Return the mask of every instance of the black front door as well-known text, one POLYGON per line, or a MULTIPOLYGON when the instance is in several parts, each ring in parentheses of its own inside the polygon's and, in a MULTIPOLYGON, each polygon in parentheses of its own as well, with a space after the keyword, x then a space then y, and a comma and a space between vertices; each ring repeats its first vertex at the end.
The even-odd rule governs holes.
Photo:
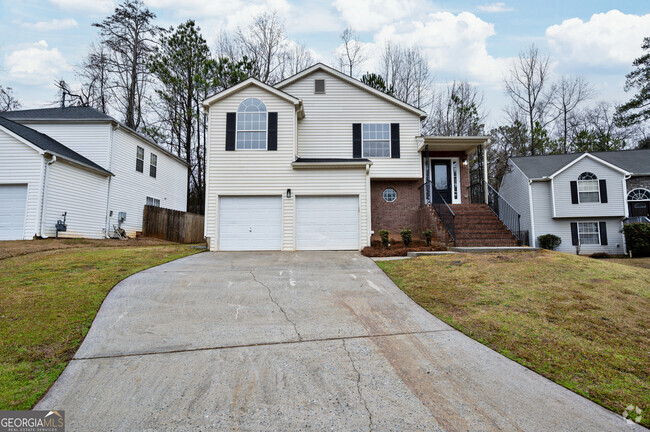
POLYGON ((431 160, 432 168, 432 184, 437 193, 433 193, 433 202, 440 202, 440 197, 444 198, 447 203, 451 203, 452 196, 451 191, 451 164, 449 160, 439 160, 441 161, 431 160))
POLYGON ((629 206, 629 216, 631 217, 646 216, 650 216, 650 201, 635 201, 637 202, 631 201, 633 202, 628 202, 629 206))

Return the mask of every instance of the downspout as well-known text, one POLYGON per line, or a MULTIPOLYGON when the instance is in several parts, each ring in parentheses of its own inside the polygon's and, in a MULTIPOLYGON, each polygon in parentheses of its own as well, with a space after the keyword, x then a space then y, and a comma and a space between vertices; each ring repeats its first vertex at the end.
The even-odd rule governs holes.
POLYGON ((44 232, 44 222, 46 212, 47 204, 47 189, 49 177, 49 170, 50 165, 54 164, 57 160, 56 156, 53 155, 51 160, 45 164, 45 169, 43 190, 43 194, 41 210, 40 221, 40 237, 46 239, 44 238, 48 238, 44 232))

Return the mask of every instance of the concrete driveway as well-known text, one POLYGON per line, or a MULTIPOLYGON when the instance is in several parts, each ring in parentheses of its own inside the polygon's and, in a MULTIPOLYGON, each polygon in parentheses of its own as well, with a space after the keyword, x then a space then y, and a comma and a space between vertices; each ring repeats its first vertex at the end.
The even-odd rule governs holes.
POLYGON ((304 252, 296 253, 202 253, 136 274, 117 285, 106 299, 80 350, 36 409, 65 409, 68 430, 235 430, 439 431, 604 431, 646 429, 629 425, 620 417, 526 369, 457 332, 419 307, 398 289, 373 262, 357 253, 331 252, 304 252))

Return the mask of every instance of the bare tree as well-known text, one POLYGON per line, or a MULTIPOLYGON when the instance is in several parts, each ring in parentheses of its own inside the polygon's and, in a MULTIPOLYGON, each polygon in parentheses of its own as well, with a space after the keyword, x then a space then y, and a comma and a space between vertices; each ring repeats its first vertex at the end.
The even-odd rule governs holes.
POLYGON ((406 48, 402 48, 398 45, 394 45, 389 42, 384 47, 382 54, 382 67, 381 74, 388 88, 393 88, 395 97, 405 102, 427 111, 433 102, 432 78, 428 64, 420 49, 416 47, 406 48))
POLYGON ((143 103, 150 78, 146 63, 156 43, 156 36, 163 30, 152 23, 156 15, 147 8, 141 0, 127 0, 115 9, 114 13, 99 23, 92 24, 100 30, 101 42, 107 49, 107 69, 111 77, 109 85, 110 90, 127 126, 137 130, 143 119, 143 103))
POLYGON ((562 76, 557 84, 554 85, 554 97, 549 101, 557 111, 558 119, 558 127, 560 135, 560 151, 566 154, 569 150, 569 135, 571 127, 571 118, 579 105, 594 96, 594 92, 591 86, 584 78, 579 76, 573 77, 562 76))
POLYGON ((254 18, 253 22, 245 29, 238 29, 235 36, 235 40, 240 48, 232 48, 233 52, 237 50, 239 55, 235 58, 239 59, 245 55, 254 62, 255 75, 262 81, 271 85, 284 78, 276 72, 281 68, 284 57, 285 39, 285 29, 284 24, 279 18, 276 11, 273 12, 266 12, 254 18))
POLYGON ((544 128, 549 122, 544 120, 552 94, 545 92, 549 71, 549 57, 540 55, 536 46, 531 45, 527 51, 521 52, 513 64, 509 74, 504 80, 505 92, 511 99, 515 107, 526 115, 530 136, 530 154, 535 155, 537 151, 543 151, 536 139, 535 129, 544 128))
POLYGON ((10 111, 20 109, 21 105, 20 101, 15 97, 12 87, 4 87, 0 85, 0 112, 10 111))
POLYGON ((485 114, 483 110, 483 96, 476 87, 465 81, 459 82, 455 81, 447 86, 445 90, 438 95, 424 126, 427 133, 446 136, 468 136, 483 134, 485 114))
POLYGON ((343 72, 352 77, 356 77, 355 68, 359 66, 359 64, 366 60, 362 50, 362 46, 357 35, 351 27, 348 27, 341 33, 340 38, 343 43, 342 50, 338 53, 339 69, 343 72))
POLYGON ((282 63, 282 78, 293 75, 311 66, 315 62, 310 52, 303 44, 295 43, 290 43, 288 49, 287 47, 284 53, 284 60, 282 63))

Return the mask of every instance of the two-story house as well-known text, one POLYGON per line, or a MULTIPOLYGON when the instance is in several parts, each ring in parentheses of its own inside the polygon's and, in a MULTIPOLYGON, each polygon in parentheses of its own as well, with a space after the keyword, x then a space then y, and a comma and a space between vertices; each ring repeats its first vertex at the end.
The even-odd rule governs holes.
POLYGON ((142 229, 143 208, 147 204, 185 211, 187 196, 187 163, 111 117, 89 107, 65 107, 60 108, 25 110, 0 113, 0 240, 29 239, 56 235, 55 224, 64 218, 68 229, 60 235, 67 237, 106 238, 118 223, 130 237, 142 229))
POLYGON ((630 216, 650 216, 650 150, 628 150, 622 151, 551 155, 510 158, 508 168, 498 192, 521 214, 521 229, 529 231, 531 240, 538 244, 537 237, 544 234, 558 235, 563 241, 557 250, 576 253, 577 246, 582 254, 601 252, 612 254, 625 254, 624 237, 621 231, 623 220, 630 216))
POLYGON ((398 236, 401 228, 411 228, 416 238, 422 230, 438 223, 435 212, 430 209, 431 202, 444 202, 447 207, 469 203, 469 177, 468 158, 471 153, 483 151, 489 137, 422 137, 421 120, 427 115, 423 111, 362 83, 323 64, 317 64, 273 86, 250 78, 205 100, 203 105, 209 113, 205 231, 210 250, 357 250, 369 245, 372 234, 383 228, 398 236))

